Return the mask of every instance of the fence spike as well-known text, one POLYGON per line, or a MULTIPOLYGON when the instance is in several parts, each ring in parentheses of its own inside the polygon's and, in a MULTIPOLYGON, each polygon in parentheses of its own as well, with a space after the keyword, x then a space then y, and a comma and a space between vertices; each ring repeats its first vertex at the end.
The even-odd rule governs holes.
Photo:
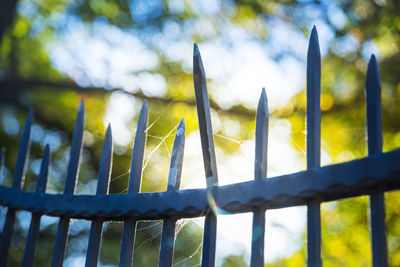
POLYGON ((317 167, 320 167, 320 154, 321 132, 320 134, 321 122, 320 95, 321 91, 321 59, 317 31, 315 26, 314 26, 311 33, 307 58, 307 168, 309 169, 317 167))
POLYGON ((264 87, 259 100, 256 118, 256 125, 255 148, 255 179, 260 179, 266 177, 267 169, 267 158, 268 136, 268 126, 269 118, 268 107, 268 103, 266 93, 264 87))
POLYGON ((142 105, 138 121, 132 156, 131 166, 129 180, 129 184, 128 193, 136 193, 140 192, 141 182, 143 163, 144 153, 146 141, 147 133, 148 109, 148 105, 146 99, 142 105))
POLYGON ((1 178, 3 174, 2 171, 3 173, 4 159, 5 149, 3 148, 1 148, 0 151, 0 178, 1 178))
POLYGON ((378 65, 376 59, 374 55, 372 55, 369 62, 368 67, 366 79, 367 122, 368 144, 368 154, 377 154, 382 152, 382 121, 381 92, 381 85, 378 65))
MULTIPOLYGON (((267 176, 267 159, 268 137, 268 127, 269 119, 268 104, 265 89, 263 88, 259 101, 257 111, 256 120, 255 153, 255 179, 261 179, 267 176)), ((259 207, 254 209, 253 214, 252 242, 251 257, 251 267, 257 267, 264 266, 264 247, 265 225, 265 208, 259 207)))
MULTIPOLYGON (((39 237, 40 221, 42 214, 38 213, 32 213, 32 216, 27 238, 26 240, 26 244, 22 266, 25 267, 32 266, 36 249, 38 237, 39 237)), ((50 156, 50 151, 49 146, 50 145, 46 144, 44 152, 38 179, 36 189, 36 193, 44 193, 46 189, 50 156)))
MULTIPOLYGON (((383 140, 382 135, 382 118, 381 95, 381 86, 378 63, 374 55, 372 55, 369 62, 368 67, 366 81, 367 121, 368 154, 371 155, 382 153, 383 140)), ((385 213, 385 204, 383 187, 377 187, 370 195, 371 236, 373 267, 382 266, 388 266, 387 243, 386 236, 385 213)))
MULTIPOLYGON (((24 174, 28 160, 30 143, 30 135, 31 127, 33 119, 33 110, 31 109, 27 117, 22 134, 20 139, 19 148, 16 166, 14 172, 14 176, 12 186, 12 188, 16 189, 20 189, 23 181, 24 174)), ((0 266, 7 266, 8 254, 10 247, 11 242, 11 238, 15 221, 15 209, 8 208, 6 218, 0 243, 0 266)))
POLYGON ((38 179, 36 190, 37 193, 44 193, 46 189, 47 183, 48 173, 50 158, 50 149, 49 144, 46 144, 44 152, 38 179))
MULTIPOLYGON (((320 167, 320 154, 321 132, 321 114, 320 103, 321 81, 321 60, 318 37, 316 27, 314 26, 311 33, 307 57, 307 169, 310 169, 320 167)), ((320 207, 320 202, 316 199, 311 199, 307 211, 307 236, 308 262, 308 266, 314 266, 318 267, 322 265, 321 256, 321 230, 320 207)))
MULTIPOLYGON (((107 129, 103 146, 100 163, 97 188, 96 195, 103 195, 108 193, 109 183, 111 171, 112 159, 112 137, 111 126, 109 125, 107 129)), ((89 237, 88 246, 85 265, 87 267, 93 267, 97 266, 98 257, 99 253, 101 237, 102 233, 102 228, 104 220, 101 218, 97 218, 91 222, 91 227, 89 237)))
MULTIPOLYGON (((66 195, 70 195, 74 194, 75 187, 76 183, 79 166, 79 160, 82 149, 82 142, 84 127, 84 114, 85 112, 83 99, 79 106, 73 134, 71 147, 66 179, 65 183, 64 194, 66 195)), ((57 267, 62 266, 67 238, 69 226, 70 218, 66 216, 67 217, 61 217, 58 224, 55 247, 52 262, 52 267, 57 267)))
POLYGON ((107 194, 108 192, 109 184, 109 180, 111 171, 112 159, 112 150, 113 152, 112 143, 112 132, 110 124, 107 129, 103 146, 101 158, 100 162, 99 173, 97 189, 96 194, 98 195, 103 194, 107 194))
POLYGON ((14 172, 14 177, 12 187, 16 189, 20 189, 23 181, 23 178, 26 167, 26 165, 28 161, 30 141, 29 138, 30 138, 30 134, 33 117, 33 110, 31 109, 26 120, 23 132, 21 136, 18 155, 17 160, 16 166, 14 172))
MULTIPOLYGON (((185 124, 184 119, 182 119, 177 129, 171 158, 170 169, 168 180, 168 184, 167 191, 179 190, 180 184, 185 141, 185 124)), ((160 252, 159 267, 168 267, 172 266, 174 246, 176 218, 171 217, 163 220, 162 238, 161 243, 160 252)))
MULTIPOLYGON (((138 120, 136 133, 132 155, 130 174, 129 179, 128 194, 134 194, 140 192, 144 153, 146 141, 147 132, 148 110, 148 105, 146 99, 143 103, 138 120)), ((121 267, 128 266, 132 265, 134 243, 135 237, 136 219, 124 219, 124 225, 121 244, 121 248, 119 266, 121 267)))
MULTIPOLYGON (((197 44, 194 44, 193 69, 193 74, 197 109, 201 140, 204 166, 205 170, 207 187, 210 191, 209 192, 211 195, 213 187, 218 185, 218 179, 214 143, 212 129, 210 110, 206 81, 206 77, 200 53, 197 44)), ((215 262, 216 237, 217 225, 217 220, 216 215, 211 210, 206 216, 203 238, 202 267, 207 267, 214 266, 215 262)))
POLYGON ((209 102, 206 81, 206 77, 200 53, 197 44, 194 44, 193 73, 197 108, 198 113, 198 117, 201 139, 202 148, 205 171, 207 182, 207 187, 213 186, 218 184, 217 168, 214 147, 214 142, 213 137, 209 102))
POLYGON ((82 140, 84 128, 84 104, 83 99, 79 106, 74 130, 73 134, 69 160, 66 180, 65 185, 64 194, 74 194, 75 187, 79 164, 79 160, 82 148, 82 140))
POLYGON ((185 140, 185 123, 184 119, 182 119, 177 129, 172 153, 169 173, 167 190, 178 190, 180 185, 182 166, 184 152, 185 140))

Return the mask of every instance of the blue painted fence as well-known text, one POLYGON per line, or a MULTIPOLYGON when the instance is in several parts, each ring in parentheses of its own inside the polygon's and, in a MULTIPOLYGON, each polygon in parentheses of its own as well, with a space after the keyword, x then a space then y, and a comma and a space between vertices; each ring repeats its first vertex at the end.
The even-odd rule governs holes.
MULTIPOLYGON (((131 266, 134 249, 135 229, 138 220, 163 220, 162 240, 161 244, 159 266, 171 266, 173 259, 175 224, 178 219, 205 216, 202 258, 201 265, 205 267, 214 266, 216 249, 217 215, 213 211, 209 200, 211 195, 218 207, 231 213, 253 212, 253 232, 251 256, 251 267, 264 266, 265 210, 301 205, 307 205, 307 230, 308 266, 321 266, 321 231, 320 206, 322 202, 363 195, 370 195, 373 267, 388 266, 386 234, 385 229, 385 208, 383 192, 400 188, 400 149, 382 154, 381 89, 377 60, 372 56, 368 66, 366 85, 367 107, 368 157, 340 164, 320 168, 321 119, 320 98, 321 62, 317 32, 314 26, 311 34, 307 58, 307 171, 266 179, 267 172, 268 122, 269 118, 266 92, 262 90, 257 111, 256 121, 254 181, 245 182, 223 186, 219 186, 205 73, 198 47, 194 45, 193 74, 207 189, 179 190, 185 140, 185 124, 183 119, 177 129, 171 160, 167 191, 156 193, 140 193, 143 159, 145 147, 148 112, 147 102, 143 103, 138 122, 131 163, 128 193, 108 195, 112 158, 112 135, 110 125, 106 133, 100 163, 96 195, 74 195, 84 127, 84 103, 79 106, 72 142, 64 194, 45 194, 50 157, 50 148, 46 146, 35 193, 21 190, 25 166, 29 153, 29 143, 33 112, 29 113, 21 138, 17 162, 11 189, 0 185, 0 204, 8 209, 0 243, 0 266, 6 266, 17 209, 33 212, 22 266, 32 266, 39 232, 40 218, 43 214, 60 217, 52 262, 52 266, 62 266, 70 218, 92 220, 85 266, 97 266, 103 221, 115 220, 124 222, 119 266, 131 266)), ((0 163, 5 154, 0 151, 0 163)))

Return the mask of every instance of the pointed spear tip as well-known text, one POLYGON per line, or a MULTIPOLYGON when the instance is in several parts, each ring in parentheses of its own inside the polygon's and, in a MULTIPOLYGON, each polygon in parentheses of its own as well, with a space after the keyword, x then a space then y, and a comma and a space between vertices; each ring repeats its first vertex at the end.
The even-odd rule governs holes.
POLYGON ((107 132, 109 132, 110 131, 111 133, 111 123, 109 122, 107 126, 107 132))
POLYGON ((33 121, 33 112, 34 114, 33 108, 30 108, 29 111, 28 115, 26 119, 24 130, 25 128, 25 130, 30 129, 31 126, 33 121))
POLYGON ((315 64, 320 65, 321 56, 320 52, 319 41, 317 30, 315 26, 314 26, 311 32, 311 34, 309 38, 309 43, 307 55, 307 61, 308 65, 310 62, 310 66, 314 66, 315 64))
POLYGON ((265 89, 266 88, 262 88, 262 91, 259 100, 258 109, 257 113, 258 113, 262 111, 263 115, 264 113, 266 117, 269 117, 268 106, 268 101, 265 89))
POLYGON ((84 101, 85 100, 81 99, 78 109, 78 113, 84 111, 84 101))
POLYGON ((106 139, 111 138, 112 138, 112 132, 111 123, 109 123, 107 127, 106 134, 106 139))
POLYGON ((28 117, 33 117, 34 109, 32 108, 30 108, 28 113, 28 117))
POLYGON ((368 65, 368 70, 367 72, 371 71, 375 69, 376 70, 378 69, 378 65, 377 60, 374 54, 371 54, 371 55, 368 65), (375 68, 372 68, 373 67, 375 68))
POLYGON ((314 24, 312 29, 313 33, 314 31, 317 32, 316 24, 315 26, 314 24))
POLYGON ((104 141, 103 146, 103 150, 102 154, 106 152, 104 151, 108 151, 105 153, 109 154, 112 153, 112 135, 111 124, 108 124, 107 130, 106 132, 104 141))
POLYGON ((193 75, 195 76, 199 75, 198 77, 202 78, 200 79, 205 79, 205 77, 206 77, 200 52, 196 43, 194 44, 193 65, 193 75))
POLYGON ((43 157, 44 160, 48 161, 50 156, 50 148, 49 144, 46 144, 45 147, 43 157))
POLYGON ((82 124, 84 120, 84 116, 85 110, 83 98, 80 102, 78 109, 77 119, 76 119, 77 121, 80 120, 82 124))
MULTIPOLYGON (((194 63, 198 62, 200 63, 198 63, 201 69, 202 69, 202 61, 200 52, 197 44, 195 42, 193 52, 194 62, 194 63)), ((194 64, 194 68, 195 66, 197 64, 194 64)))
POLYGON ((138 125, 139 127, 139 123, 144 124, 146 125, 148 120, 148 104, 146 100, 144 100, 141 108, 139 116, 138 125))
POLYGON ((314 25, 311 32, 310 36, 310 40, 318 41, 318 32, 316 26, 314 25))
POLYGON ((148 127, 146 127, 148 120, 148 104, 146 100, 144 100, 140 111, 139 116, 137 123, 137 127, 136 138, 140 135, 137 134, 144 131, 146 133, 148 129, 145 129, 148 127))
POLYGON ((266 93, 265 87, 262 88, 261 97, 263 97, 267 98, 266 93))
POLYGON ((318 43, 318 34, 316 26, 314 25, 311 32, 310 38, 310 42, 312 41, 318 43))
POLYGON ((367 72, 366 77, 366 90, 368 91, 372 90, 373 92, 376 88, 376 86, 381 87, 380 82, 380 80, 379 67, 375 56, 372 54, 368 64, 367 72))
POLYGON ((85 110, 84 103, 83 99, 82 99, 78 108, 78 111, 76 119, 76 122, 77 124, 79 120, 79 124, 82 125, 84 124, 84 116, 85 110))
POLYGON ((368 65, 367 74, 367 76, 370 71, 376 71, 378 69, 378 65, 377 60, 374 54, 371 54, 371 55, 368 65))
POLYGON ((141 110, 141 114, 142 112, 146 112, 147 114, 148 108, 148 104, 147 100, 144 100, 142 104, 141 110))
POLYGON ((196 56, 200 54, 199 51, 197 43, 194 43, 194 46, 193 55, 196 56))
POLYGON ((184 118, 182 118, 177 129, 176 135, 181 135, 183 134, 184 136, 185 132, 185 122, 184 118))
POLYGON ((32 123, 34 111, 33 108, 30 108, 28 114, 26 121, 27 125, 29 124, 30 125, 32 123))

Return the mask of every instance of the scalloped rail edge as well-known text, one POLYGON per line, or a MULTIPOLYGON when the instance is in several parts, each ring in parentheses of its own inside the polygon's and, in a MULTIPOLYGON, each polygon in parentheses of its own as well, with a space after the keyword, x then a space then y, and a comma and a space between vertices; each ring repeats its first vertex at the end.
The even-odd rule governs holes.
MULTIPOLYGON (((386 190, 392 190, 400 188, 400 149, 382 154, 379 154, 348 162, 266 179, 261 179, 216 187, 209 189, 218 208, 226 213, 236 213, 251 212, 253 208, 262 206, 268 209, 273 209, 306 204, 309 199, 317 198, 321 201, 329 201, 352 196, 366 195, 376 186, 381 186, 386 190)), ((172 216, 179 218, 186 218, 202 216, 210 209, 207 197, 207 189, 192 189, 152 193, 97 195, 71 195, 36 193, 0 186, 0 204, 12 209, 25 210, 51 216, 66 216, 79 219, 85 219, 102 218, 106 220, 122 220, 126 218, 147 219, 160 219, 172 216)))

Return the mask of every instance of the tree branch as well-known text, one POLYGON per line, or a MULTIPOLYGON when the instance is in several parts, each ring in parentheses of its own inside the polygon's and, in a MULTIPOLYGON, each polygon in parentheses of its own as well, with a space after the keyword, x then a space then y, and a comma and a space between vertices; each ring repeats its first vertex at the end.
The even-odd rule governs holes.
MULTIPOLYGON (((173 102, 178 103, 183 103, 189 106, 196 106, 195 100, 185 99, 177 99, 165 97, 161 97, 147 96, 141 91, 133 93, 127 91, 121 88, 116 88, 108 89, 101 87, 83 87, 73 82, 60 81, 54 82, 50 81, 34 80, 16 79, 18 80, 4 80, 0 82, 0 88, 10 87, 15 88, 19 88, 48 87, 55 88, 63 90, 72 90, 78 93, 89 94, 108 94, 117 91, 122 91, 135 97, 141 99, 146 100, 149 102, 160 102, 166 104, 173 102)), ((231 115, 240 116, 251 119, 255 119, 256 112, 246 108, 242 106, 234 106, 230 108, 226 109, 221 108, 216 102, 210 99, 210 104, 211 108, 220 113, 231 115)))

